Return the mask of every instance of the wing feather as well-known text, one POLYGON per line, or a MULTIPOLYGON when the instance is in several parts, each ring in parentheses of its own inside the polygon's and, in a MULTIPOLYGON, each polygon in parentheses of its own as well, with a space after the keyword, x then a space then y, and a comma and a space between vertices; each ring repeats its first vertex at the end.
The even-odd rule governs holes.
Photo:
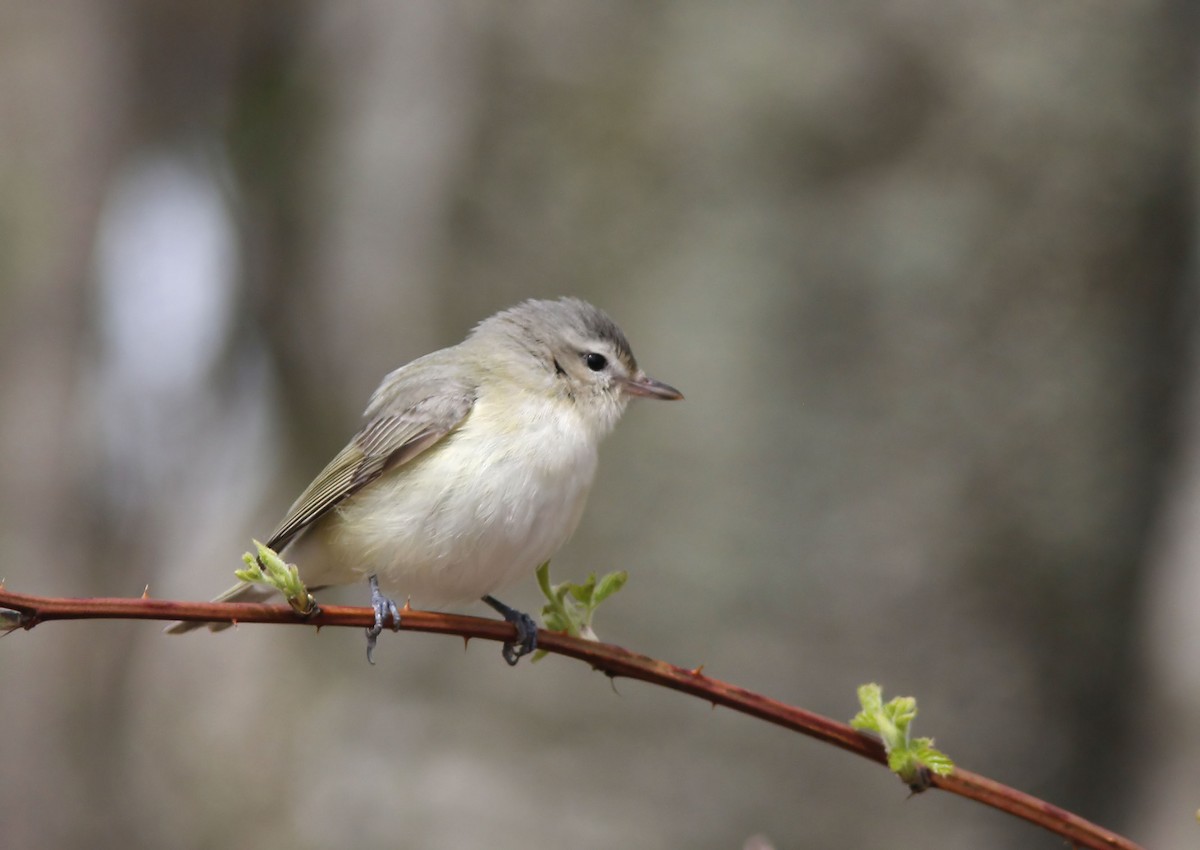
POLYGON ((437 352, 400 369, 388 376, 368 407, 368 421, 347 446, 342 449, 297 499, 267 543, 278 552, 314 522, 387 470, 411 460, 435 444, 459 425, 471 410, 475 400, 474 388, 464 380, 459 369, 446 361, 445 352, 437 352))

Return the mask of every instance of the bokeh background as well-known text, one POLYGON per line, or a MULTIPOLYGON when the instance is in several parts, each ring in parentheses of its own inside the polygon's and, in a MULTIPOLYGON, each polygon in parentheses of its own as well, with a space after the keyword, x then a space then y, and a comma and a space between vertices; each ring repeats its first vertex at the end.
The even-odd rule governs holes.
MULTIPOLYGON (((560 579, 625 567, 633 578, 596 623, 602 637, 844 720, 855 712, 855 686, 868 680, 920 698, 919 728, 962 763, 1162 849, 1200 842, 1200 466, 1195 346, 1198 8, 1185 0, 606 2, 201 3, 176 0, 9 0, 0 9, 0 573, 22 593, 206 598, 227 586, 251 535, 267 534, 299 490, 353 432, 369 392, 391 367, 461 338, 474 322, 524 297, 574 294, 601 304, 623 324, 646 371, 683 389, 686 403, 635 405, 607 445, 585 522, 553 566, 560 579)), ((508 670, 494 644, 386 634, 370 668, 357 630, 254 627, 168 639, 153 623, 51 623, 0 641, 0 833, 6 846, 71 848, 614 847, 1059 848, 1054 836, 938 792, 912 799, 887 772, 818 743, 672 693, 604 677, 560 658, 508 670)), ((505 597, 535 610, 533 580, 505 597)))

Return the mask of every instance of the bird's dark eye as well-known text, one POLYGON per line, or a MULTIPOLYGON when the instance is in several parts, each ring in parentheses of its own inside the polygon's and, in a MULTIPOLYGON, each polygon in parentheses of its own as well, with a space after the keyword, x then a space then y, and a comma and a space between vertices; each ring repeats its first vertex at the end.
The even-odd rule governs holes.
POLYGON ((594 352, 589 352, 584 355, 584 359, 586 364, 589 369, 595 372, 601 371, 607 366, 608 362, 606 358, 601 354, 594 352))

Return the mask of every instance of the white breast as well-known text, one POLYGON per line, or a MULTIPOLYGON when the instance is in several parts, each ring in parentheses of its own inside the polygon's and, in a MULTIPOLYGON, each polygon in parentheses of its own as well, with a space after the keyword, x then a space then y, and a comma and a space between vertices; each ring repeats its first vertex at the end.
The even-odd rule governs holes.
POLYGON ((444 440, 413 461, 388 473, 349 499, 301 539, 288 554, 310 585, 351 583, 377 574, 382 590, 399 601, 410 598, 414 607, 433 607, 474 600, 529 575, 564 544, 579 522, 597 465, 596 437, 584 427, 571 403, 532 397, 515 405, 509 397, 502 416, 486 398, 481 398, 462 425, 444 440))

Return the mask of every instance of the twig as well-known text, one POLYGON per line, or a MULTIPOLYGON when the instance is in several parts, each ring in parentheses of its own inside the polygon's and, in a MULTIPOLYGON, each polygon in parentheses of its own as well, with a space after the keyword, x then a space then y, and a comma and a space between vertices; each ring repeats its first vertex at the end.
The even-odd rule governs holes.
MULTIPOLYGON (((884 749, 877 739, 855 731, 847 725, 704 675, 700 668, 689 670, 614 646, 541 630, 538 634, 538 648, 581 660, 612 677, 623 676, 673 689, 827 742, 875 762, 886 764, 884 749)), ((324 606, 316 616, 301 620, 289 607, 263 604, 179 602, 143 598, 51 598, 12 593, 0 587, 0 606, 20 613, 20 628, 29 629, 45 621, 81 619, 126 619, 367 627, 374 623, 373 610, 364 607, 324 606)), ((930 786, 982 803, 1042 827, 1079 846, 1099 850, 1143 850, 1134 842, 1042 800, 970 771, 957 768, 948 776, 930 775, 930 786)), ((499 641, 513 640, 515 627, 503 621, 406 609, 403 613, 401 629, 499 641)))

